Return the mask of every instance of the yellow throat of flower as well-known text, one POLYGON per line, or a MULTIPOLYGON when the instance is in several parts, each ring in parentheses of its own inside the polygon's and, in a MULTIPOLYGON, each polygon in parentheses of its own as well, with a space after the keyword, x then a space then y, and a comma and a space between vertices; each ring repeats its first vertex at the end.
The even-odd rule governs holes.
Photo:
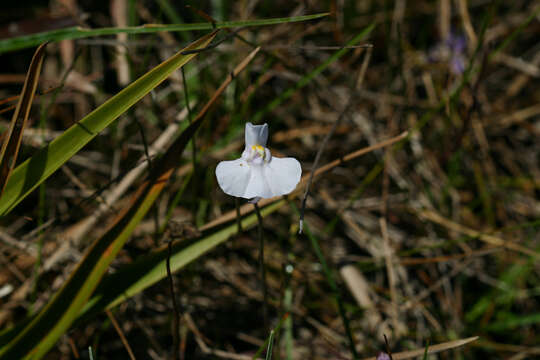
POLYGON ((265 150, 263 146, 259 145, 252 145, 252 151, 256 152, 260 157, 264 159, 265 157, 265 150))

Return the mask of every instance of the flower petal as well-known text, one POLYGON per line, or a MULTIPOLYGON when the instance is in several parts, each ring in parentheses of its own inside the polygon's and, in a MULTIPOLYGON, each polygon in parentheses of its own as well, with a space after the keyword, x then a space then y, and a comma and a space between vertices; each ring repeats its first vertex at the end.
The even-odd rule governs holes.
POLYGON ((293 191, 299 183, 302 171, 300 163, 295 158, 282 158, 272 157, 271 161, 263 167, 264 178, 268 180, 267 182, 272 196, 284 195, 293 191))
POLYGON ((257 197, 264 198, 269 198, 274 196, 269 185, 269 181, 272 181, 272 179, 266 178, 264 170, 267 165, 251 165, 251 175, 245 192, 242 197, 249 199, 257 197))
POLYGON ((262 125, 253 125, 252 123, 248 122, 245 127, 245 139, 246 147, 250 147, 254 145, 259 145, 265 147, 267 142, 268 136, 268 126, 266 123, 262 125))
POLYGON ((251 171, 250 167, 246 161, 240 158, 232 161, 223 161, 218 164, 216 168, 216 175, 219 185, 224 192, 229 195, 243 198, 249 183, 251 176, 251 171))

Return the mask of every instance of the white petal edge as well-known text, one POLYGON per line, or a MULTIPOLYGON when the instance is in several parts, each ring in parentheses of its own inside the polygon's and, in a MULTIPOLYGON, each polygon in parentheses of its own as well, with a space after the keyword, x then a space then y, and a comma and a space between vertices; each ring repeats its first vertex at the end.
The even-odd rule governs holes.
POLYGON ((260 145, 265 147, 267 142, 268 136, 268 124, 258 125, 253 125, 252 123, 248 122, 245 127, 245 139, 246 147, 250 147, 254 145, 260 145))
POLYGON ((271 161, 263 167, 263 175, 267 182, 270 189, 271 197, 288 194, 295 189, 300 180, 302 171, 299 161, 293 158, 282 158, 272 157, 271 161))
POLYGON ((218 164, 216 168, 216 176, 219 186, 226 194, 237 197, 244 197, 251 175, 250 167, 246 161, 240 158, 232 161, 223 161, 218 164))

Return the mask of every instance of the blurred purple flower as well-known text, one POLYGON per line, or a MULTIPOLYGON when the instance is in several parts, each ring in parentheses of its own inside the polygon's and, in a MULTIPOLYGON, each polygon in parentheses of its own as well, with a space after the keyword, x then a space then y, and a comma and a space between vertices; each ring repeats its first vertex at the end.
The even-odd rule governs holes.
POLYGON ((377 355, 377 356, 376 360, 389 360, 391 359, 389 355, 387 353, 381 352, 377 355))
POLYGON ((463 35, 451 32, 447 38, 442 42, 438 43, 435 47, 430 50, 428 56, 429 61, 436 62, 447 62, 451 72, 455 75, 461 75, 465 70, 467 41, 463 35))

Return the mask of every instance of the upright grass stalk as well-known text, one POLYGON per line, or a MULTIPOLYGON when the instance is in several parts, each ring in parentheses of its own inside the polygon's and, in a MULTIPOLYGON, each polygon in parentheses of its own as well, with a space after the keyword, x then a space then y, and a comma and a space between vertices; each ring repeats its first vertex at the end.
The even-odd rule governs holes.
POLYGON ((271 360, 272 358, 273 351, 274 337, 274 330, 271 330, 269 337, 269 340, 265 358, 267 360, 271 360))
POLYGON ((276 327, 272 329, 269 335, 263 344, 259 347, 257 351, 253 356, 252 358, 253 360, 258 359, 261 354, 265 349, 268 350, 270 342, 273 341, 273 335, 274 333, 279 332, 283 324, 289 317, 289 313, 285 313, 281 318, 279 322, 276 327))
POLYGON ((426 344, 425 351, 424 350, 423 360, 427 360, 428 358, 429 343, 429 339, 426 344))

